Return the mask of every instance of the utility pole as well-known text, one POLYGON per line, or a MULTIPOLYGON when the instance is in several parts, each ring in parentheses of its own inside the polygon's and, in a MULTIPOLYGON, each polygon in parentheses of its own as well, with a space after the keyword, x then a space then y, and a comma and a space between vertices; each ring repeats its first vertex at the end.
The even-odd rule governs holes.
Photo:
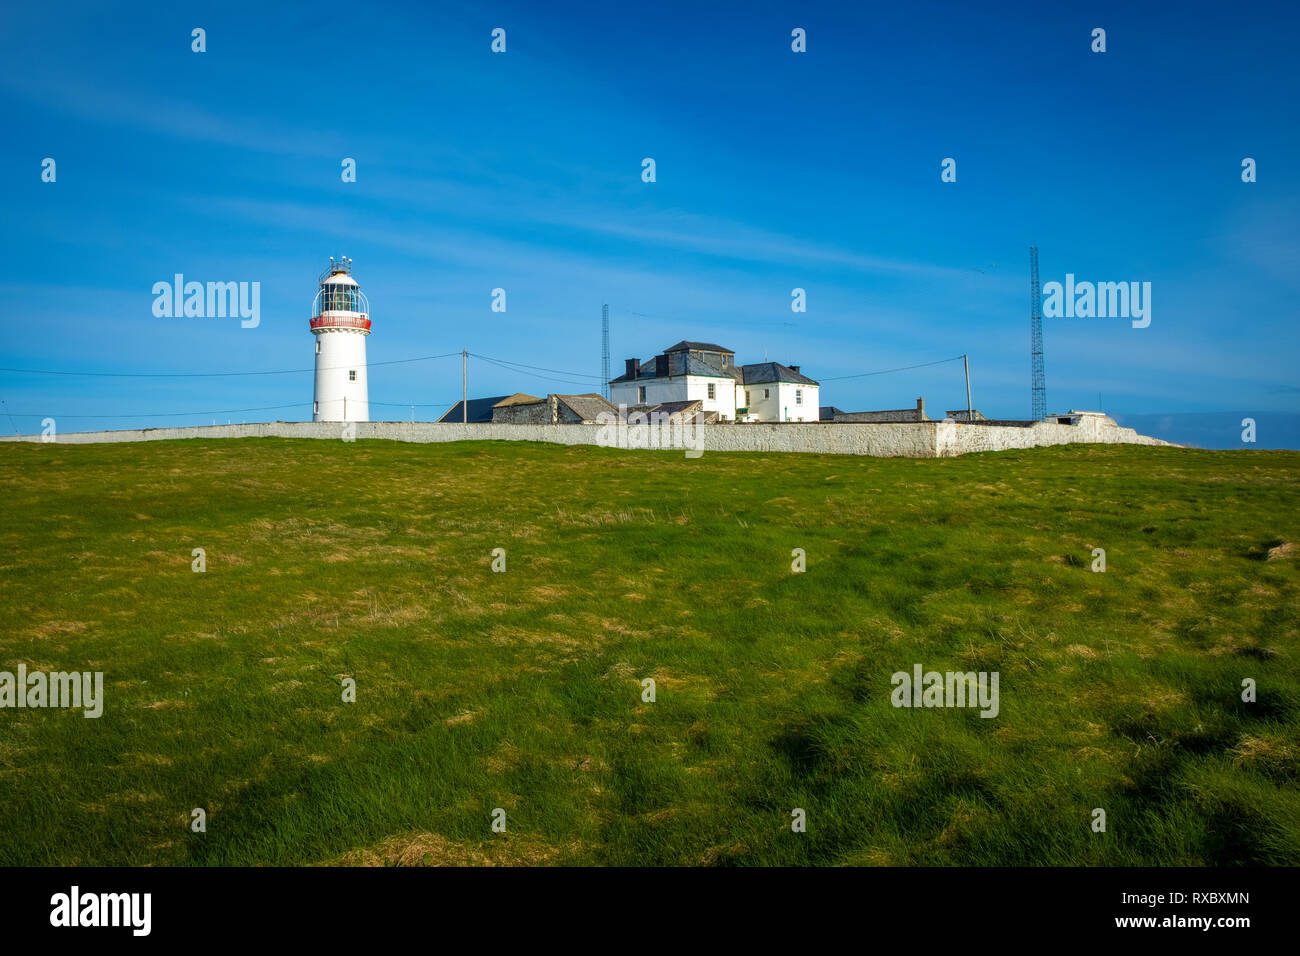
POLYGON ((968 413, 967 422, 969 423, 973 421, 973 416, 971 404, 971 394, 968 355, 963 354, 963 359, 965 372, 967 403, 967 409, 968 413))
POLYGON ((462 350, 462 419, 463 423, 467 423, 467 350, 462 350))

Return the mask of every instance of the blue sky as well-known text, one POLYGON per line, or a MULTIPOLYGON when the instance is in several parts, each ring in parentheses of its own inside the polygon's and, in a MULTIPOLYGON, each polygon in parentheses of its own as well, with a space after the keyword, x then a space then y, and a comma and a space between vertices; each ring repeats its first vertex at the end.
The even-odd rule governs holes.
MULTIPOLYGON (((931 410, 965 406, 961 362, 857 379, 834 378, 970 354, 975 405, 997 418, 1029 415, 1028 245, 1039 246, 1043 280, 1151 281, 1152 325, 1136 330, 1124 319, 1045 319, 1048 410, 1099 407, 1123 415, 1252 414, 1261 420, 1260 445, 1299 442, 1300 187, 1295 5, 1054 5, 862 4, 544 4, 363 4, 114 6, 54 3, 10 8, 0 50, 0 100, 8 126, 0 162, 8 300, 0 367, 86 372, 212 372, 311 369, 314 349, 307 325, 317 277, 331 255, 351 255, 375 322, 368 343, 372 418, 433 417, 460 395, 460 359, 377 364, 461 350, 579 374, 541 379, 471 359, 471 395, 598 390, 601 303, 610 303, 613 370, 683 338, 721 342, 743 362, 776 359, 823 380, 822 401, 848 410, 908 407, 922 394, 931 410), (261 282, 261 325, 243 330, 237 319, 155 318, 151 287, 179 272, 191 280, 261 282), (791 288, 807 289, 808 312, 790 311, 791 288), (1092 28, 1107 29, 1107 53, 1090 52, 1092 28), (957 183, 940 182, 942 158, 957 159, 957 183), (792 28, 807 30, 808 53, 790 51, 792 28), (1258 183, 1241 182, 1242 158, 1258 161, 1258 183), (190 52, 192 28, 207 30, 207 53, 190 52), (494 27, 507 30, 507 53, 489 51, 494 27), (489 310, 494 287, 507 289, 507 313, 489 310), (42 158, 57 160, 57 182, 41 183, 42 158), (356 158, 357 182, 341 182, 342 158, 356 158), (657 182, 641 182, 642 158, 656 159, 657 182)), ((312 373, 218 378, 100 378, 0 372, 2 407, 25 433, 51 414, 62 430, 310 417, 312 373)))

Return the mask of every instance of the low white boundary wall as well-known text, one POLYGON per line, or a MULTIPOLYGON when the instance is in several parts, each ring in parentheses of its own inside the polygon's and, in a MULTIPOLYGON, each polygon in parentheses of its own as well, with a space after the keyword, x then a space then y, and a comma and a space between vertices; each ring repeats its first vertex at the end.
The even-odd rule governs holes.
MULTIPOLYGON (((809 423, 718 425, 700 426, 705 451, 792 452, 922 458, 947 457, 973 452, 1002 450, 1081 442, 1172 446, 1168 443, 1102 420, 1087 418, 1075 426, 1041 422, 1026 427, 968 424, 949 421, 910 423, 809 423)), ((425 443, 476 440, 505 440, 594 445, 601 444, 602 426, 590 425, 441 424, 418 422, 354 422, 356 440, 378 439, 425 443)), ((275 437, 343 440, 343 423, 317 422, 275 422, 265 423, 71 433, 56 434, 58 444, 110 443, 203 438, 275 437)), ((42 442, 41 435, 0 436, 5 441, 42 442)))

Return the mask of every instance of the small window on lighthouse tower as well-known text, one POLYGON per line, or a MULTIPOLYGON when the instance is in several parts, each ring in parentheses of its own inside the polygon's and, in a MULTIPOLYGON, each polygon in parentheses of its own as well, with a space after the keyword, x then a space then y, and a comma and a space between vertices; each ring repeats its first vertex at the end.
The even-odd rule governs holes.
POLYGON ((320 354, 321 350, 321 342, 318 336, 315 346, 315 350, 316 354, 320 354))
POLYGON ((349 370, 349 381, 356 381, 356 370, 349 370))

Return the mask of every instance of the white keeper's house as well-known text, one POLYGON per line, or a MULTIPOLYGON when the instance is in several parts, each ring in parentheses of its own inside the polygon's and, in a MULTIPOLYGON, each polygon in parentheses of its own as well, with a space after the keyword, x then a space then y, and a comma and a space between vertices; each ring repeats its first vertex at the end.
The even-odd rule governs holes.
POLYGON ((819 383, 801 373, 799 366, 787 366, 777 362, 736 365, 734 352, 719 345, 682 340, 644 363, 635 358, 626 359, 626 373, 610 381, 610 399, 613 404, 632 406, 700 400, 705 411, 715 411, 722 421, 784 422, 820 420, 819 383))

